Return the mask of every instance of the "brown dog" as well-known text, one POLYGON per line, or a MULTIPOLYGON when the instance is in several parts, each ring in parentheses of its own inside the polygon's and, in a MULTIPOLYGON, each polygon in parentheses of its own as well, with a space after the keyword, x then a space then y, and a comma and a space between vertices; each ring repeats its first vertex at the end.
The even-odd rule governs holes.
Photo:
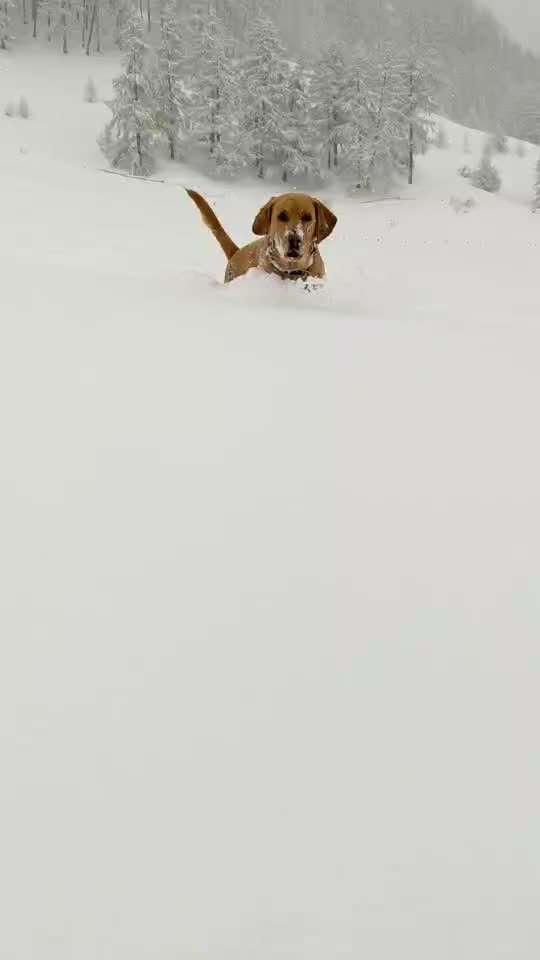
POLYGON ((325 272, 324 264, 318 249, 318 244, 331 234, 338 219, 322 202, 307 195, 290 193, 271 198, 255 217, 252 230, 260 238, 239 249, 228 235, 205 199, 195 191, 186 190, 198 208, 204 221, 219 242, 228 260, 225 276, 226 283, 255 268, 277 275, 284 279, 324 278, 325 272))

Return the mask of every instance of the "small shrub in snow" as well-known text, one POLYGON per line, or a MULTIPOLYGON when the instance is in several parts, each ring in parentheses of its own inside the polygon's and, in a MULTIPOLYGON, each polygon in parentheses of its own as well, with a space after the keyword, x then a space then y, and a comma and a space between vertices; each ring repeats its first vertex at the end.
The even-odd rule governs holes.
POLYGON ((470 179, 471 178, 473 173, 472 169, 468 166, 464 165, 460 168, 459 168, 458 172, 460 176, 466 179, 470 179))
POLYGON ((436 147, 440 149, 448 149, 449 144, 446 129, 443 124, 439 124, 436 131, 434 142, 436 147))
POLYGON ((455 196, 451 196, 449 202, 456 214, 465 214, 475 207, 476 204, 474 198, 470 197, 463 199, 455 196))
POLYGON ((490 152, 486 149, 483 154, 479 167, 473 171, 471 178, 472 184, 478 188, 491 193, 495 193, 499 191, 501 187, 501 179, 499 173, 492 163, 490 152))
POLYGON ((5 115, 11 118, 16 117, 18 112, 17 107, 13 102, 9 102, 6 106, 4 111, 5 115))
POLYGON ((501 154, 507 154, 509 151, 509 145, 507 136, 501 133, 497 133, 489 138, 489 141, 491 152, 501 154))
POLYGON ((30 116, 30 110, 28 102, 24 96, 21 96, 19 103, 18 111, 21 118, 28 119, 30 116))
POLYGON ((84 90, 84 100, 89 103, 95 103, 98 98, 97 93, 97 89, 94 81, 92 77, 89 77, 86 83, 84 90))

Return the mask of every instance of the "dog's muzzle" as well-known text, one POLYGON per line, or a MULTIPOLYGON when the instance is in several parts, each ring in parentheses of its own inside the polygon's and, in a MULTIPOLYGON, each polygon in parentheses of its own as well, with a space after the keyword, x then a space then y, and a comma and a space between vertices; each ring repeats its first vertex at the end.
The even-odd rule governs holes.
POLYGON ((298 259, 303 255, 304 249, 304 244, 303 239, 299 237, 297 233, 291 233, 288 238, 286 256, 290 259, 298 259))

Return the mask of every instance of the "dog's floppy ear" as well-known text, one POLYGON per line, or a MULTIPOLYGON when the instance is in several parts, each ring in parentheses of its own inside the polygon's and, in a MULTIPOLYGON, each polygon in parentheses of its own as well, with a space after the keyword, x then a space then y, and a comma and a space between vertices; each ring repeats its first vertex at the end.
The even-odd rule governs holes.
POLYGON ((337 222, 337 218, 320 200, 314 199, 317 216, 316 235, 317 242, 321 242, 331 234, 337 222))
POLYGON ((259 236, 267 235, 270 226, 273 204, 276 198, 272 196, 269 201, 262 207, 256 216, 252 228, 254 233, 259 236))

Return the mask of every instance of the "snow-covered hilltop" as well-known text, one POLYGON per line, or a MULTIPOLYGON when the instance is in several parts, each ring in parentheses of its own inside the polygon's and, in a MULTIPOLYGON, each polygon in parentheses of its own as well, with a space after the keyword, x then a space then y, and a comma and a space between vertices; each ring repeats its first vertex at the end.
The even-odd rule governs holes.
POLYGON ((0 44, 15 51, 25 47, 38 59, 42 47, 62 51, 67 81, 69 57, 82 48, 88 54, 89 72, 95 59, 120 48, 123 56, 111 103, 112 114, 100 140, 108 160, 138 174, 150 172, 162 152, 220 178, 247 175, 296 184, 337 178, 369 187, 386 185, 393 175, 406 173, 413 180, 415 156, 423 152, 430 132, 427 116, 435 110, 465 125, 540 143, 540 58, 514 44, 494 17, 472 0, 400 0, 390 3, 368 0, 356 5, 348 0, 306 0, 298 4, 252 0, 139 0, 111 0, 106 5, 97 0, 20 0, 20 7, 11 2, 0 5, 0 44))

